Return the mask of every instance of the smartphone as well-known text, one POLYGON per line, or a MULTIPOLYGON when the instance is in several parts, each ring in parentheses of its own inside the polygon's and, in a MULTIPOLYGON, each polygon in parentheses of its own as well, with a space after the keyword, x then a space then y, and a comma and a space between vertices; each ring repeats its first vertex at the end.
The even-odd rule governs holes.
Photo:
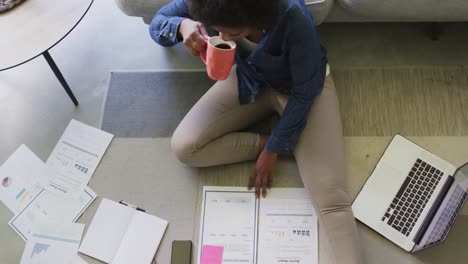
POLYGON ((171 264, 190 264, 191 262, 192 242, 188 240, 187 241, 175 240, 172 242, 171 259, 171 264))

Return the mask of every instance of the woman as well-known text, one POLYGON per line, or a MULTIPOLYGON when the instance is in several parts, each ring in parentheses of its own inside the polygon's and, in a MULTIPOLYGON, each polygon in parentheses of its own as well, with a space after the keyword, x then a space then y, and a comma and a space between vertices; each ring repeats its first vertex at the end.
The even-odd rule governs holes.
POLYGON ((294 154, 304 185, 310 192, 313 203, 318 212, 320 222, 327 234, 334 263, 362 263, 362 259, 355 221, 351 210, 349 197, 345 190, 345 178, 346 170, 341 123, 333 80, 328 71, 326 53, 319 43, 312 16, 302 0, 175 0, 159 10, 150 25, 150 35, 159 45, 170 46, 182 42, 193 55, 197 56, 206 49, 207 27, 217 31, 223 40, 236 41, 238 45, 235 60, 236 64, 227 80, 219 81, 196 103, 176 129, 172 139, 172 148, 181 161, 192 166, 210 166, 256 159, 256 166, 248 183, 248 189, 255 187, 256 196, 266 196, 267 189, 271 187, 273 173, 279 154, 294 154), (238 132, 275 111, 282 115, 271 135, 261 135, 253 133, 238 132))

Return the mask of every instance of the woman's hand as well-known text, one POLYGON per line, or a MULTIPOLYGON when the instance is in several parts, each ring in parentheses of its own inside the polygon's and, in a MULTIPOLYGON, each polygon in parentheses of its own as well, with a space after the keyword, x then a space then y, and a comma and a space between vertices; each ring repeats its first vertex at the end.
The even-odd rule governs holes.
POLYGON ((273 173, 276 165, 278 154, 270 152, 265 148, 264 148, 261 153, 257 159, 255 170, 249 180, 248 187, 250 191, 254 185, 255 187, 255 192, 256 198, 260 198, 260 188, 262 191, 262 198, 266 198, 267 188, 270 189, 272 184, 273 173))
POLYGON ((181 23, 179 27, 179 32, 182 36, 183 40, 183 43, 190 52, 195 56, 199 56, 200 52, 205 51, 207 44, 206 40, 209 36, 205 28, 201 23, 194 21, 190 19, 184 19, 181 23))

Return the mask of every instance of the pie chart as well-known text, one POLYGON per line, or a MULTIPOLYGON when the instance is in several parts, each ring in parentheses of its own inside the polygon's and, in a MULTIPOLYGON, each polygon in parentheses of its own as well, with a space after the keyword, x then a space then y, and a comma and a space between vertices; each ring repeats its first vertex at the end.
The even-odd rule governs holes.
POLYGON ((10 187, 12 183, 12 179, 8 177, 5 177, 2 181, 2 186, 5 188, 9 187, 9 185, 10 187))

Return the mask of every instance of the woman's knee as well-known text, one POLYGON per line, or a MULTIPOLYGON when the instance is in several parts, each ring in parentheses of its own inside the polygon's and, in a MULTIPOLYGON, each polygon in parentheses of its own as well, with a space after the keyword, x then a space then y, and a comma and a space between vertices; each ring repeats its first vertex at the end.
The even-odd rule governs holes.
POLYGON ((322 215, 327 215, 325 214, 347 211, 351 211, 351 205, 350 198, 347 192, 342 188, 328 188, 330 189, 319 191, 318 193, 312 194, 312 199, 314 200, 317 207, 317 211, 322 215))
POLYGON ((176 133, 175 132, 171 140, 171 148, 174 153, 179 161, 188 165, 193 166, 194 166, 193 161, 194 153, 196 152, 195 143, 189 139, 180 135, 176 133))

